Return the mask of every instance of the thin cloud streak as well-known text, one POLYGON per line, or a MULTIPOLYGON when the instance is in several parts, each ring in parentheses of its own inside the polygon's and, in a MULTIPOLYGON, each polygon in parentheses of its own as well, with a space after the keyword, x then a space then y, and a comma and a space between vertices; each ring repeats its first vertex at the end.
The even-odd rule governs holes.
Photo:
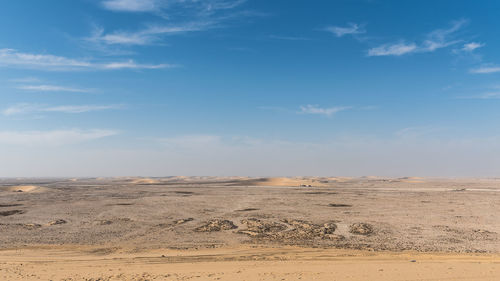
POLYGON ((500 66, 483 66, 473 69, 470 70, 471 73, 480 74, 487 74, 500 72, 500 66))
POLYGON ((133 46, 150 45, 154 44, 162 40, 164 36, 169 36, 182 34, 190 32, 197 32, 219 27, 222 27, 222 22, 237 18, 246 17, 252 14, 248 12, 233 12, 229 14, 223 14, 223 11, 234 9, 247 1, 245 0, 148 0, 144 1, 136 0, 106 0, 101 3, 103 8, 117 12, 151 12, 167 20, 164 24, 148 25, 144 28, 134 31, 129 31, 119 30, 107 32, 101 27, 95 27, 90 37, 84 38, 83 40, 100 46, 115 45, 133 46))
POLYGON ((310 114, 323 115, 329 117, 330 117, 339 112, 342 111, 350 109, 352 107, 338 107, 322 108, 316 105, 308 105, 304 106, 300 106, 300 110, 299 113, 306 114, 310 114))
POLYGON ((83 70, 108 70, 131 69, 151 69, 170 68, 177 67, 177 65, 169 64, 141 64, 137 63, 132 60, 117 62, 106 62, 102 63, 85 60, 72 59, 64 57, 52 55, 23 53, 13 49, 0 49, 0 66, 9 67, 14 67, 45 70, 56 71, 83 70))
POLYGON ((330 26, 325 28, 325 30, 334 34, 338 37, 343 37, 344 35, 359 34, 367 32, 359 25, 354 23, 349 23, 348 26, 344 27, 338 26, 330 26))
POLYGON ((388 44, 384 44, 380 46, 369 49, 367 53, 368 56, 401 56, 406 54, 431 52, 454 45, 462 41, 460 40, 454 40, 450 37, 468 23, 468 21, 463 19, 452 22, 450 27, 445 29, 438 29, 427 34, 426 39, 421 44, 413 43, 415 42, 407 43, 403 41, 396 43, 388 44))
POLYGON ((84 93, 88 93, 92 91, 88 89, 85 89, 76 88, 53 85, 21 85, 23 86, 18 86, 17 89, 19 89, 27 91, 50 92, 71 92, 84 93))
POLYGON ((417 45, 413 43, 409 44, 405 43, 399 43, 395 44, 391 44, 393 45, 388 44, 373 48, 368 51, 368 56, 390 56, 388 55, 396 56, 400 56, 406 54, 411 53, 417 50, 417 45))
POLYGON ((156 4, 157 1, 151 0, 107 0, 102 2, 102 6, 106 9, 114 11, 125 12, 150 12, 155 10, 159 7, 156 4))
POLYGON ((133 32, 117 31, 110 33, 105 33, 104 29, 99 27, 95 29, 90 37, 83 39, 86 41, 97 44, 116 45, 150 45, 160 40, 162 35, 175 35, 189 32, 193 32, 205 30, 210 28, 216 23, 208 21, 202 22, 194 22, 175 25, 155 26, 150 26, 142 30, 133 32))
POLYGON ((122 105, 72 105, 50 106, 46 106, 34 104, 22 103, 20 104, 14 105, 3 110, 2 113, 5 116, 10 116, 27 114, 40 113, 81 113, 108 110, 121 109, 125 107, 122 105))

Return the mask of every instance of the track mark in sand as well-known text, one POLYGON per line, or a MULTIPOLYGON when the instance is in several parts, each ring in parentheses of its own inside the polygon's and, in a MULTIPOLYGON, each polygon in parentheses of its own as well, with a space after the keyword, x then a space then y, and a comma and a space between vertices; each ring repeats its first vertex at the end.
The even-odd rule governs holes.
POLYGON ((336 207, 334 208, 343 207, 351 207, 354 205, 348 204, 343 204, 331 203, 327 205, 330 207, 336 207))
POLYGON ((0 211, 0 216, 9 216, 17 214, 22 214, 26 212, 22 210, 9 210, 7 211, 0 211))
POLYGON ((331 195, 338 194, 337 192, 333 192, 317 191, 312 191, 310 192, 304 192, 304 194, 311 195, 331 195))
POLYGON ((238 212, 243 212, 256 211, 260 209, 255 208, 244 208, 246 209, 235 210, 238 212))
POLYGON ((186 191, 174 191, 172 192, 180 196, 184 197, 188 197, 194 195, 198 195, 194 192, 186 191))
POLYGON ((23 204, 0 204, 0 208, 13 207, 23 206, 21 205, 23 204))

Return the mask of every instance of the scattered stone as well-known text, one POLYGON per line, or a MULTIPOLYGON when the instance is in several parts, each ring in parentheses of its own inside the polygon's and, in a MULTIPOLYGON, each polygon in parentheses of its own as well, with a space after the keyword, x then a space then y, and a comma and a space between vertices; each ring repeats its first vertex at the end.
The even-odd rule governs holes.
POLYGON ((351 225, 350 224, 350 228, 349 232, 354 234, 363 235, 369 235, 373 233, 374 231, 373 226, 367 223, 355 223, 351 225))
POLYGON ((58 220, 51 221, 47 224, 50 225, 57 225, 66 224, 67 222, 66 220, 62 219, 56 219, 58 220))
POLYGON ((23 227, 29 229, 33 229, 42 227, 42 225, 33 223, 30 223, 26 224, 22 224, 23 227))
POLYGON ((344 237, 340 235, 335 235, 333 234, 337 227, 336 224, 330 222, 320 225, 301 220, 283 220, 280 222, 264 221, 254 218, 241 220, 241 223, 246 225, 247 229, 238 231, 238 233, 248 235, 254 238, 276 241, 283 241, 297 243, 295 242, 308 241, 316 239, 342 240, 344 237))
POLYGON ((176 224, 178 225, 181 224, 182 224, 195 220, 192 218, 188 218, 184 219, 179 219, 173 222, 176 224))
POLYGON ((195 231, 200 232, 215 232, 219 231, 226 230, 236 229, 237 227, 232 221, 220 219, 214 219, 209 221, 205 224, 195 229, 195 231))

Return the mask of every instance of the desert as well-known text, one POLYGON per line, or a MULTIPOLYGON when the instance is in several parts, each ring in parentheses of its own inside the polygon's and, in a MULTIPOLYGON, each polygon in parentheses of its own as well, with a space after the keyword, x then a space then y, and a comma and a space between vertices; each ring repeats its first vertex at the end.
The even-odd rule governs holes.
POLYGON ((191 177, 129 178, 30 179, 2 179, 0 185, 0 279, 7 280, 456 280, 500 280, 500 222, 499 218, 500 179, 456 179, 363 177, 359 178, 322 177, 266 178, 226 177, 191 177))

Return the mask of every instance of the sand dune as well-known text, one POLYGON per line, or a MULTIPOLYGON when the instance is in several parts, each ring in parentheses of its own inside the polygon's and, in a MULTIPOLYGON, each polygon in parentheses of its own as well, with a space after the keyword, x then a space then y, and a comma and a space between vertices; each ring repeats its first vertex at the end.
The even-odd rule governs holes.
POLYGON ((20 185, 18 186, 14 186, 0 187, 0 191, 13 192, 24 192, 28 193, 43 192, 47 190, 46 188, 32 185, 20 185))
POLYGON ((245 179, 236 181, 231 185, 238 186, 268 186, 291 187, 297 187, 304 186, 308 187, 319 186, 325 186, 328 184, 328 180, 324 180, 317 178, 259 178, 255 179, 245 179))
POLYGON ((147 178, 136 178, 131 180, 131 183, 136 184, 143 184, 141 185, 148 184, 156 184, 160 183, 160 181, 155 179, 147 178))

